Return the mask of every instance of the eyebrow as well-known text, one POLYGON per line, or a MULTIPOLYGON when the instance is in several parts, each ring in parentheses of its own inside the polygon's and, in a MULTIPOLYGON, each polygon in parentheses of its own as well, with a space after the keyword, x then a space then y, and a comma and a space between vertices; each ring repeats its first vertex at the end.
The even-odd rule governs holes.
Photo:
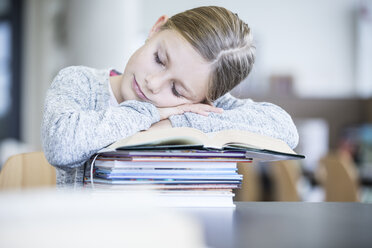
MULTIPOLYGON (((182 86, 187 92, 190 96, 192 98, 197 98, 194 96, 196 96, 192 90, 188 87, 187 87, 185 83, 180 80, 175 80, 181 84, 181 88, 182 86)), ((160 42, 162 43, 161 46, 165 54, 168 64, 171 64, 171 59, 167 51, 165 41, 160 42)))

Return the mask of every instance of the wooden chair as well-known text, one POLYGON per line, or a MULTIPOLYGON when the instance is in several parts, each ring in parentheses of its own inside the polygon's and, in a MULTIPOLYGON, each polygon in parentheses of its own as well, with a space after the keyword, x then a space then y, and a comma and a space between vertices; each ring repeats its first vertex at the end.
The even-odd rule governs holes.
POLYGON ((9 189, 22 189, 36 187, 55 187, 56 183, 56 173, 55 168, 48 163, 43 153, 44 152, 33 152, 27 153, 19 154, 12 156, 7 160, 2 169, 0 175, 0 190, 9 189))
POLYGON ((257 169, 258 164, 255 162, 251 162, 253 163, 238 163, 238 173, 242 175, 243 175, 243 180, 241 188, 239 189, 234 190, 235 195, 234 200, 237 201, 260 201, 262 198, 262 191, 260 179, 260 175, 258 174, 257 169))
POLYGON ((324 188, 325 192, 325 201, 339 201, 344 202, 355 201, 359 201, 359 179, 356 166, 351 157, 348 153, 344 152, 334 152, 328 154, 320 160, 319 165, 316 172, 316 178, 324 188))
POLYGON ((297 185, 299 180, 301 176, 301 170, 299 162, 295 160, 290 160, 286 161, 276 161, 270 163, 270 173, 273 185, 274 200, 279 201, 300 201, 301 198, 298 192, 297 185))

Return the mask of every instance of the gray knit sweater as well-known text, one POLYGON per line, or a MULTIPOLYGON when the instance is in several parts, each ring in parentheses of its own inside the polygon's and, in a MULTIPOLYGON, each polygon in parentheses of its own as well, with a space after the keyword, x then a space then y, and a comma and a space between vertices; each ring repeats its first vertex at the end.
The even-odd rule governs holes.
MULTIPOLYGON (((95 153, 100 149, 118 140, 134 134, 142 130, 147 130, 153 124, 159 121, 159 114, 157 108, 150 103, 133 100, 123 102, 116 107, 110 106, 109 77, 110 70, 98 70, 81 66, 73 66, 61 70, 53 81, 47 93, 45 102, 42 126, 42 143, 44 152, 48 161, 57 168, 57 185, 81 185, 84 163, 95 153)), ((239 99, 227 94, 215 101, 214 105, 224 109, 223 114, 210 113, 208 117, 189 112, 181 115, 174 115, 169 118, 173 127, 191 127, 199 129, 205 132, 211 132, 226 129, 234 129, 247 130, 280 139, 286 142, 292 149, 298 144, 298 134, 295 126, 291 118, 284 110, 277 106, 269 103, 258 103, 248 99, 239 99)))

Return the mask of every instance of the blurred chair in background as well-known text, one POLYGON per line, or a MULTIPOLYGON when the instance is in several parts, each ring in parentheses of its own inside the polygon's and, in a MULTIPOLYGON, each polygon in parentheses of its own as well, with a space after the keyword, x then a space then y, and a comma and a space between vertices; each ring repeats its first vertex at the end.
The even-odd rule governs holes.
POLYGON ((301 177, 301 169, 299 161, 293 160, 288 160, 286 161, 276 161, 270 163, 270 174, 272 181, 272 186, 274 195, 273 196, 275 201, 300 201, 301 199, 297 187, 299 181, 301 177))
POLYGON ((325 201, 340 201, 344 202, 353 201, 359 201, 359 178, 356 166, 351 157, 347 152, 332 152, 327 155, 320 160, 319 165, 316 172, 316 177, 320 184, 324 187, 325 193, 325 201))
POLYGON ((238 173, 242 175, 243 175, 243 179, 241 188, 234 191, 235 194, 234 201, 258 201, 262 200, 262 190, 261 185, 260 176, 257 170, 258 163, 257 165, 256 161, 251 163, 238 163, 238 173))
POLYGON ((13 138, 8 138, 0 140, 0 170, 5 163, 11 156, 22 153, 34 152, 39 150, 25 143, 13 138))
POLYGON ((55 168, 48 163, 43 153, 44 152, 33 152, 29 153, 25 153, 19 154, 12 156, 7 160, 2 169, 0 175, 0 190, 9 189, 22 189, 40 187, 54 187, 56 184, 56 173, 55 168))

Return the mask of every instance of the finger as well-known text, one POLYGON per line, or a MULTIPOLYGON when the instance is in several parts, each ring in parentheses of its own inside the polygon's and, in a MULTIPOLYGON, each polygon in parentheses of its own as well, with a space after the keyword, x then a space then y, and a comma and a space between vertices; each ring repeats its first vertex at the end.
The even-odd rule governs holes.
POLYGON ((222 108, 212 107, 213 108, 209 108, 209 110, 210 112, 221 113, 224 111, 222 108))
POLYGON ((188 112, 189 110, 188 111, 189 108, 188 107, 184 105, 181 105, 176 107, 177 111, 177 114, 183 114, 184 112, 188 112))
POLYGON ((198 114, 205 116, 208 116, 210 112, 218 113, 222 113, 223 111, 223 109, 212 106, 211 105, 203 104, 197 103, 199 104, 186 104, 178 106, 178 109, 183 110, 183 112, 178 114, 182 114, 184 112, 190 112, 198 114))
POLYGON ((190 106, 187 111, 187 112, 191 112, 205 116, 208 116, 209 115, 209 111, 205 110, 195 106, 190 106))
POLYGON ((208 116, 209 115, 209 111, 206 111, 201 109, 197 109, 192 112, 205 116, 208 116))
POLYGON ((192 106, 194 105, 192 104, 186 104, 178 106, 179 109, 181 109, 186 112, 191 112, 195 111, 196 108, 192 106))
POLYGON ((218 108, 214 106, 203 104, 198 105, 204 110, 207 111, 211 112, 222 113, 223 111, 223 109, 222 108, 218 108))
POLYGON ((161 120, 169 118, 169 116, 173 115, 177 115, 182 114, 185 112, 182 108, 176 107, 171 107, 169 108, 158 108, 159 113, 160 117, 161 120))

